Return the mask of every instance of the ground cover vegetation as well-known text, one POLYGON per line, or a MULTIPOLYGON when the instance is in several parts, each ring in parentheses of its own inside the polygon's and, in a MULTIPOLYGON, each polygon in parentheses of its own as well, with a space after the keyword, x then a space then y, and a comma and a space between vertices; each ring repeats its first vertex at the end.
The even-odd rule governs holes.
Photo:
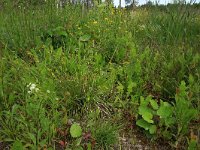
MULTIPOLYGON (((20 150, 25 149, 39 149, 43 150, 60 149, 86 150, 98 149, 140 149, 136 147, 138 140, 133 134, 140 135, 140 140, 150 143, 160 142, 160 149, 167 145, 166 149, 185 149, 194 150, 199 148, 200 122, 200 41, 200 11, 198 5, 190 5, 180 4, 164 6, 146 6, 134 8, 115 8, 109 3, 90 2, 85 5, 78 3, 73 4, 69 3, 62 7, 53 1, 38 1, 0 1, 0 8, 0 140, 0 149, 20 150), (128 146, 123 143, 124 138, 129 141, 128 146)), ((156 149, 147 145, 147 149, 156 149)))

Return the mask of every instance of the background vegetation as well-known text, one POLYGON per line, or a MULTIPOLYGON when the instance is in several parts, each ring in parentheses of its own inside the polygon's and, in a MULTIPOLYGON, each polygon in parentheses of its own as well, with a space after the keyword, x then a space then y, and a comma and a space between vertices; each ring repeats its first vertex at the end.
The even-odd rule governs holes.
MULTIPOLYGON (((30 149, 115 149, 128 149, 122 139, 126 138, 135 149, 138 141, 132 137, 140 135, 140 140, 151 143, 160 142, 159 149, 166 145, 168 149, 198 149, 200 133, 200 99, 199 95, 200 87, 200 17, 199 5, 172 4, 167 6, 147 5, 133 9, 127 8, 114 8, 110 1, 103 3, 92 1, 81 3, 76 2, 59 5, 54 1, 22 1, 1 1, 0 6, 0 103, 0 149, 8 148, 13 150, 30 149)), ((148 145, 150 149, 154 148, 148 145)))

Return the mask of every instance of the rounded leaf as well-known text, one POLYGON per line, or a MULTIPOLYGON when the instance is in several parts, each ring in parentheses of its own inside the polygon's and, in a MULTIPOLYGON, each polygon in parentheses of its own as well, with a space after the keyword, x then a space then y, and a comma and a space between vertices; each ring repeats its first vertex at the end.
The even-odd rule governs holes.
POLYGON ((150 99, 150 103, 153 109, 156 110, 158 109, 158 105, 156 101, 152 99, 151 101, 150 99))
POLYGON ((76 138, 81 136, 82 134, 82 129, 80 125, 76 123, 72 124, 72 125, 70 129, 70 133, 73 138, 76 138))

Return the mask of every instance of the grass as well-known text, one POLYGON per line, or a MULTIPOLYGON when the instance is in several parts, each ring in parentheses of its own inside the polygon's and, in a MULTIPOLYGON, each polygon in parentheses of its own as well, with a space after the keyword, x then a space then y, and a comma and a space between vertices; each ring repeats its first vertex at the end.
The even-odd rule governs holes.
POLYGON ((200 24, 199 11, 191 5, 172 5, 165 7, 160 6, 147 8, 138 7, 134 12, 124 9, 115 9, 110 6, 98 5, 85 10, 81 5, 68 5, 63 8, 55 9, 55 3, 48 3, 38 4, 22 4, 4 3, 0 15, 0 63, 1 68, 0 85, 0 143, 12 149, 63 149, 67 148, 92 149, 112 149, 117 143, 121 132, 129 132, 124 126, 130 126, 130 136, 132 128, 143 132, 143 138, 149 138, 155 141, 161 139, 172 148, 185 148, 190 147, 197 148, 199 137, 199 112, 200 58, 199 52, 200 24), (73 123, 79 123, 82 129, 83 134, 77 138, 70 137, 69 129, 73 123))

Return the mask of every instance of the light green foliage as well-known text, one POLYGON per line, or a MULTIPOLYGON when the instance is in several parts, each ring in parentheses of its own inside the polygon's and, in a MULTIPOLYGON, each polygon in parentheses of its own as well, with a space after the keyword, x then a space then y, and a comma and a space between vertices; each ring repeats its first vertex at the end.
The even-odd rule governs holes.
POLYGON ((198 114, 198 113, 196 109, 194 108, 193 107, 191 102, 188 96, 187 87, 185 82, 183 80, 180 85, 177 93, 175 97, 176 101, 176 103, 175 112, 178 125, 178 135, 181 134, 186 134, 188 131, 188 126, 191 120, 196 118, 198 114), (186 112, 188 113, 185 113, 186 112))
POLYGON ((173 106, 167 102, 160 100, 160 105, 154 100, 149 97, 148 96, 145 100, 142 96, 140 99, 140 105, 138 109, 138 112, 142 119, 138 119, 136 123, 139 126, 143 128, 148 131, 149 131, 150 134, 156 134, 156 129, 160 130, 161 135, 165 137, 166 138, 170 138, 173 136, 172 135, 176 137, 177 141, 181 139, 184 134, 188 133, 188 128, 189 124, 192 120, 196 118, 198 113, 196 109, 194 109, 188 97, 187 87, 184 81, 182 81, 177 91, 177 93, 175 97, 176 101, 175 100, 175 105, 173 106), (152 119, 158 116, 160 120, 157 120, 158 124, 152 119), (176 126, 178 127, 178 132, 177 130, 175 135, 175 132, 173 128, 176 126))
POLYGON ((82 134, 82 129, 80 125, 76 123, 72 124, 72 126, 70 128, 70 133, 73 138, 76 138, 81 136, 82 134))
MULTIPOLYGON (((10 1, 0 5, 0 30, 0 140, 12 149, 61 149, 104 149, 110 149, 113 145, 118 143, 118 124, 132 124, 134 120, 138 126, 146 130, 150 137, 166 139, 171 145, 184 142, 189 132, 188 128, 197 128, 200 105, 199 101, 200 69, 199 41, 200 27, 199 12, 191 6, 180 5, 165 7, 160 6, 144 9, 140 7, 133 12, 125 9, 116 9, 105 3, 98 5, 96 1, 93 8, 86 9, 85 5, 78 4, 70 5, 57 9, 53 0, 44 2, 36 0, 32 1, 10 1), (81 126, 76 123, 80 122, 81 126)), ((191 139, 188 147, 195 146, 191 139)))
POLYGON ((24 149, 22 143, 19 141, 15 141, 12 146, 11 149, 12 150, 23 150, 24 149))
POLYGON ((140 114, 142 118, 142 119, 137 120, 136 124, 141 127, 148 131, 149 131, 150 134, 156 134, 159 129, 161 131, 161 135, 164 134, 165 134, 166 129, 175 123, 175 119, 173 114, 174 112, 174 108, 167 102, 162 102, 164 101, 160 100, 160 105, 158 105, 157 101, 151 98, 151 96, 148 96, 145 100, 142 96, 140 99, 140 105, 138 109, 139 116, 140 114), (155 118, 159 119, 160 120, 155 120, 155 118))

